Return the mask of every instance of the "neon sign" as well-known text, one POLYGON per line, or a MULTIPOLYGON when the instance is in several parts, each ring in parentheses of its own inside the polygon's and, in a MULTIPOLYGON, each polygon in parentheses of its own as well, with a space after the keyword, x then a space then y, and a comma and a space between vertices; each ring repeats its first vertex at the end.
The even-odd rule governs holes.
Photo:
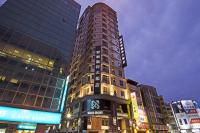
POLYGON ((10 107, 0 106, 0 121, 9 121, 26 123, 33 123, 50 124, 60 124, 61 117, 61 113, 57 113, 41 111, 30 110, 15 108, 10 107))

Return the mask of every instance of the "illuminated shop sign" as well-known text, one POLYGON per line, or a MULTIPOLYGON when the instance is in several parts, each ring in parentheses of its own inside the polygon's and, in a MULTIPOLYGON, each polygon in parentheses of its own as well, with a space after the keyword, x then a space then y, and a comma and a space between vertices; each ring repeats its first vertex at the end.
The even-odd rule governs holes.
POLYGON ((63 112, 64 109, 64 105, 66 97, 68 86, 69 81, 69 77, 68 75, 65 81, 64 90, 62 100, 60 111, 61 112, 63 112))
POLYGON ((18 126, 17 124, 17 129, 26 130, 35 130, 37 125, 35 124, 19 124, 18 126))
POLYGON ((128 114, 124 113, 117 113, 117 116, 120 117, 128 117, 128 114))
POLYGON ((95 51, 95 66, 94 81, 94 94, 100 94, 100 89, 101 91, 100 87, 101 89, 101 47, 100 46, 96 46, 95 51))
POLYGON ((91 100, 90 104, 92 105, 90 106, 92 110, 96 110, 94 109, 99 110, 100 108, 100 101, 98 100, 91 100))
POLYGON ((120 36, 119 39, 120 53, 121 55, 122 67, 126 67, 127 66, 127 62, 126 58, 125 49, 124 45, 123 36, 120 36))
POLYGON ((87 114, 104 114, 104 111, 107 111, 105 110, 110 111, 111 109, 111 102, 106 100, 100 99, 88 99, 87 102, 87 114))
POLYGON ((15 108, 0 106, 0 121, 10 121, 17 122, 28 123, 32 123, 49 124, 60 124, 61 117, 61 113, 46 112, 42 111, 38 111, 30 110, 15 108))
POLYGON ((96 115, 103 114, 103 111, 88 111, 87 114, 92 115, 96 115))

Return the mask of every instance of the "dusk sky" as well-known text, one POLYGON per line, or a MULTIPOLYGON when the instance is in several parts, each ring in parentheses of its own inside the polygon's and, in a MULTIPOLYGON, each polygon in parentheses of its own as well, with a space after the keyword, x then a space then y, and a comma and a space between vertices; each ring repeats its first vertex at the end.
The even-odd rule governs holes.
POLYGON ((189 99, 200 100, 200 7, 200 0, 75 0, 82 5, 82 12, 88 5, 92 5, 97 2, 102 2, 106 3, 114 9, 118 13, 118 17, 120 33, 124 36, 125 46, 128 62, 128 66, 126 69, 126 77, 135 80, 142 84, 148 84, 156 87, 160 95, 163 95, 166 101, 185 99, 189 99))

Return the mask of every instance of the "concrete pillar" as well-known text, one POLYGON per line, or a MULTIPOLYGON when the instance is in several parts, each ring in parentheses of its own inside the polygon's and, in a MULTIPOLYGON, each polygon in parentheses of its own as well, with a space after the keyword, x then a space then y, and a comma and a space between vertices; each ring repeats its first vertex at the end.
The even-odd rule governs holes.
POLYGON ((36 129, 35 133, 45 133, 46 127, 46 126, 42 124, 38 124, 36 129))

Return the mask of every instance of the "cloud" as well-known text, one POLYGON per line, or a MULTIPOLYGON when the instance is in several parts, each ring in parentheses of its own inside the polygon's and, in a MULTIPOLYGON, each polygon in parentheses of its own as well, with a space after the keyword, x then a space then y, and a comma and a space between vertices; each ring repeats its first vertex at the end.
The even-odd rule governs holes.
MULTIPOLYGON (((168 101, 180 99, 184 98, 187 99, 193 98, 198 100, 200 91, 199 92, 200 84, 199 80, 200 78, 200 37, 199 39, 200 31, 200 10, 198 6, 200 2, 199 0, 178 0, 174 1, 170 0, 148 0, 117 0, 103 0, 100 2, 105 2, 115 10, 117 10, 120 32, 124 37, 128 62, 128 66, 126 69, 126 76, 142 83, 149 84, 157 87, 158 92, 163 95, 168 101)), ((92 5, 96 2, 101 0, 78 0, 83 6, 83 10, 88 4, 92 5)))

